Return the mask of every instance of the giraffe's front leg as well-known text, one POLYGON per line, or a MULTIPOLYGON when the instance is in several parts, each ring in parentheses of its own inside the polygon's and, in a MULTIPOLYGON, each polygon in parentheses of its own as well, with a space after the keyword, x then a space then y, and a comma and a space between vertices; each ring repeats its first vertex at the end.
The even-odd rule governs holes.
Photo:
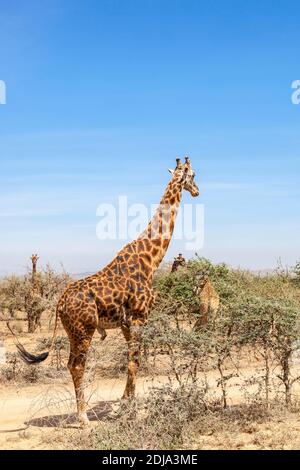
POLYGON ((70 342, 70 355, 68 365, 73 381, 74 385, 77 405, 78 417, 79 422, 81 426, 89 425, 89 422, 86 411, 87 405, 84 394, 84 381, 83 383, 86 362, 88 350, 91 342, 92 334, 88 336, 82 337, 79 334, 77 338, 72 338, 70 342))
POLYGON ((132 325, 129 327, 122 325, 122 331, 128 345, 128 370, 127 381, 125 389, 123 396, 124 399, 134 396, 135 392, 136 380, 136 376, 138 369, 140 365, 140 330, 141 326, 137 325, 132 325))

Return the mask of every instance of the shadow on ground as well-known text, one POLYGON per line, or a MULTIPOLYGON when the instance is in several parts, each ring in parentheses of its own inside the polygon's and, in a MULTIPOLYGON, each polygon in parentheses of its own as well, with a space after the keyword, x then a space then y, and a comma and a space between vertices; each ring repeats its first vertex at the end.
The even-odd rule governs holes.
MULTIPOLYGON (((69 414, 51 415, 32 419, 24 423, 28 426, 45 427, 56 427, 78 425, 77 414, 73 413, 74 414, 69 414)), ((92 408, 87 412, 89 420, 92 421, 99 421, 109 417, 113 410, 112 404, 119 402, 116 400, 112 401, 102 401, 92 408)))

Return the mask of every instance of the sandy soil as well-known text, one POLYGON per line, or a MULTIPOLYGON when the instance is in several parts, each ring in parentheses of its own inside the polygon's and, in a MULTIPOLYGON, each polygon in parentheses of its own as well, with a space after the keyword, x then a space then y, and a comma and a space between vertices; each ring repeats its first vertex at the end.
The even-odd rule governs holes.
MULTIPOLYGON (((71 383, 50 385, 44 384, 18 388, 14 386, 0 388, 0 449, 25 449, 54 448, 48 440, 54 430, 63 426, 67 428, 77 427, 75 411, 75 404, 73 398, 73 387, 71 383)), ((125 379, 105 379, 98 383, 94 383, 92 387, 88 387, 86 391, 89 398, 89 417, 92 425, 112 410, 114 405, 123 393, 125 383, 125 379)), ((138 386, 138 393, 145 393, 149 385, 146 379, 140 379, 138 386)))
MULTIPOLYGON (((52 386, 43 384, 20 388, 12 387, 7 387, 0 389, 0 449, 63 449, 67 438, 72 439, 72 433, 79 432, 77 428, 72 383, 63 383, 52 386)), ((191 436, 191 448, 204 449, 300 449, 300 416, 287 412, 274 420, 259 424, 251 424, 242 432, 235 433, 223 431, 215 433, 213 435, 191 436)), ((105 379, 97 382, 86 390, 89 397, 89 410, 88 415, 92 426, 109 414, 117 404, 124 388, 125 379, 105 379)), ((152 383, 145 378, 139 378, 137 390, 139 394, 144 394, 152 383)), ((233 395, 238 396, 234 386, 232 390, 233 395)))
MULTIPOLYGON (((70 429, 77 429, 76 414, 76 406, 74 398, 74 388, 68 370, 61 381, 56 379, 52 384, 39 383, 28 386, 21 384, 0 384, 0 449, 49 449, 57 447, 51 441, 51 435, 58 429, 64 427, 67 434, 70 429)), ((86 395, 89 405, 89 411, 88 415, 92 426, 115 407, 123 393, 126 381, 126 374, 121 378, 96 378, 91 385, 86 388, 86 395)), ((29 351, 34 351, 39 338, 52 336, 46 326, 42 331, 29 335, 25 333, 19 333, 18 338, 29 351)), ((7 353, 15 352, 16 348, 13 339, 5 327, 5 323, 1 321, 0 326, 1 335, 5 342, 7 353)), ((152 380, 145 377, 140 377, 137 384, 137 394, 145 394, 149 386, 153 384, 152 380)), ((109 334, 111 338, 118 337, 123 341, 123 337, 119 331, 110 331, 109 334)), ((160 379, 156 379, 156 383, 160 384, 160 379)), ((62 327, 59 334, 64 334, 62 327)), ((47 368, 48 359, 44 364, 47 368)), ((97 335, 94 341, 99 341, 97 335)), ((162 382, 167 379, 162 378, 162 382)))
MULTIPOLYGON (((78 432, 76 418, 73 386, 68 371, 61 380, 56 379, 50 384, 40 383, 28 386, 15 384, 9 385, 0 385, 0 449, 59 449, 65 447, 66 439, 72 439, 72 433, 78 432)), ((245 432, 222 432, 211 435, 197 436, 191 436, 191 448, 214 449, 300 449, 300 415, 293 413, 286 412, 268 422, 246 426, 245 432)), ((85 391, 89 401, 89 410, 88 415, 93 427, 116 407, 125 387, 126 373, 122 378, 109 378, 97 377, 85 391)), ((229 393, 229 404, 233 405, 241 402, 242 398, 239 379, 234 377, 230 380, 229 393)), ((29 349, 33 350, 38 337, 50 336, 49 331, 30 336, 26 334, 20 334, 20 338, 29 349)), ((137 383, 137 391, 138 395, 144 395, 154 383, 152 378, 140 376, 137 383)), ((240 371, 245 376, 250 376, 259 368, 259 364, 248 364, 245 360, 245 364, 240 371)), ((216 386, 218 376, 216 372, 211 372, 207 375, 211 386, 219 394, 221 388, 216 386)), ((11 337, 4 333, 7 350, 11 352, 16 350, 11 337)), ((162 377, 155 377, 155 385, 163 384, 168 378, 162 377)), ((118 332, 109 332, 109 335, 117 336, 118 332)), ((300 387, 296 386, 298 395, 300 387)))

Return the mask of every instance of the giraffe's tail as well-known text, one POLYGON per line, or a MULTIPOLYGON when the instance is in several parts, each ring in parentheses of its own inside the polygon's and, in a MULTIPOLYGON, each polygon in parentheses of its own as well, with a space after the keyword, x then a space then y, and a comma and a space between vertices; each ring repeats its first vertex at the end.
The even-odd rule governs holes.
POLYGON ((58 319, 58 307, 56 310, 55 324, 52 339, 49 351, 42 353, 38 355, 34 355, 28 352, 21 343, 12 329, 9 324, 9 322, 6 323, 9 330, 15 339, 15 343, 19 354, 22 360, 26 363, 30 365, 39 363, 45 361, 49 355, 49 354, 53 348, 55 341, 57 331, 58 319))

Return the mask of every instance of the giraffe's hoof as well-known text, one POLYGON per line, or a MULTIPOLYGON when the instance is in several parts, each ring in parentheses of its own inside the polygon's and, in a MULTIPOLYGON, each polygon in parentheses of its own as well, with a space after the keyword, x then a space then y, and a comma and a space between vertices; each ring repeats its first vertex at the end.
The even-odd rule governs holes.
POLYGON ((101 337, 102 342, 107 336, 107 334, 105 330, 106 329, 104 329, 100 327, 97 328, 99 333, 101 337))
POLYGON ((86 413, 83 413, 79 415, 78 418, 80 428, 85 428, 90 426, 90 422, 86 413))
POLYGON ((136 393, 132 392, 125 390, 124 394, 123 392, 122 400, 128 400, 134 398, 135 394, 136 393))

